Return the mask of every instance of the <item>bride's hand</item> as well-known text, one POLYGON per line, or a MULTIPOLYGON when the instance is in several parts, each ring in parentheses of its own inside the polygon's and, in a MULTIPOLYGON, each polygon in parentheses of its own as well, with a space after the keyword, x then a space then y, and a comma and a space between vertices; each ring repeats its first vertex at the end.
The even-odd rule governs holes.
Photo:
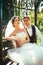
POLYGON ((19 43, 20 47, 23 45, 23 41, 19 39, 19 43))
POLYGON ((16 43, 16 47, 21 47, 23 45, 21 40, 20 39, 16 39, 15 41, 16 43))

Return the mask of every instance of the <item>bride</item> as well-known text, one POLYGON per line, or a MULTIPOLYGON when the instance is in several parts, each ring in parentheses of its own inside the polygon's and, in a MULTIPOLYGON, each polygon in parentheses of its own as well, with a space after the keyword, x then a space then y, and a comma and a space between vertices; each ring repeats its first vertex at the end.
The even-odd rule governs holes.
POLYGON ((12 20, 12 24, 15 29, 9 36, 9 37, 4 38, 7 40, 12 40, 14 42, 12 43, 16 45, 16 48, 8 50, 7 53, 8 51, 8 57, 12 60, 18 63, 20 64, 18 65, 43 65, 43 60, 42 62, 43 58, 43 48, 42 48, 38 46, 34 43, 34 44, 29 43, 30 41, 30 40, 25 29, 21 28, 20 28, 19 24, 20 26, 20 20, 18 16, 14 17, 12 20))

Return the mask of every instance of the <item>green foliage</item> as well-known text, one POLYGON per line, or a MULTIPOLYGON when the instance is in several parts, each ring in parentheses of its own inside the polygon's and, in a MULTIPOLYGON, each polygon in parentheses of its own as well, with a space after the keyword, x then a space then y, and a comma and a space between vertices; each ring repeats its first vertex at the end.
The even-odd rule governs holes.
POLYGON ((34 11, 30 11, 32 12, 30 18, 31 16, 31 24, 35 25, 34 24, 34 11))
POLYGON ((37 16, 37 24, 39 29, 42 30, 43 33, 43 12, 40 13, 38 13, 37 16))
MULTIPOLYGON (((43 11, 40 13, 37 12, 37 25, 41 32, 42 31, 43 33, 43 11)), ((31 24, 35 25, 34 24, 35 22, 34 21, 34 11, 32 11, 31 16, 31 24)))

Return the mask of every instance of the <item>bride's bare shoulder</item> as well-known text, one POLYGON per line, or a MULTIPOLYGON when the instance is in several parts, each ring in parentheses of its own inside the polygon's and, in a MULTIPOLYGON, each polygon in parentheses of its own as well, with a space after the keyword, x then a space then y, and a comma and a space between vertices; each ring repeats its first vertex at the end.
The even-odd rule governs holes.
POLYGON ((25 29, 21 29, 21 31, 26 32, 26 30, 25 29))

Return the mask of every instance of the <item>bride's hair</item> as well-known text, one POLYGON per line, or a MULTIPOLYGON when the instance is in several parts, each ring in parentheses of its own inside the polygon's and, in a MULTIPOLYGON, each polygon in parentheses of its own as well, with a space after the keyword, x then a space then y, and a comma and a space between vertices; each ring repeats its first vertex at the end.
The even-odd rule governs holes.
POLYGON ((19 16, 14 16, 12 17, 12 21, 11 21, 13 25, 14 23, 15 18, 18 18, 20 20, 19 16))

